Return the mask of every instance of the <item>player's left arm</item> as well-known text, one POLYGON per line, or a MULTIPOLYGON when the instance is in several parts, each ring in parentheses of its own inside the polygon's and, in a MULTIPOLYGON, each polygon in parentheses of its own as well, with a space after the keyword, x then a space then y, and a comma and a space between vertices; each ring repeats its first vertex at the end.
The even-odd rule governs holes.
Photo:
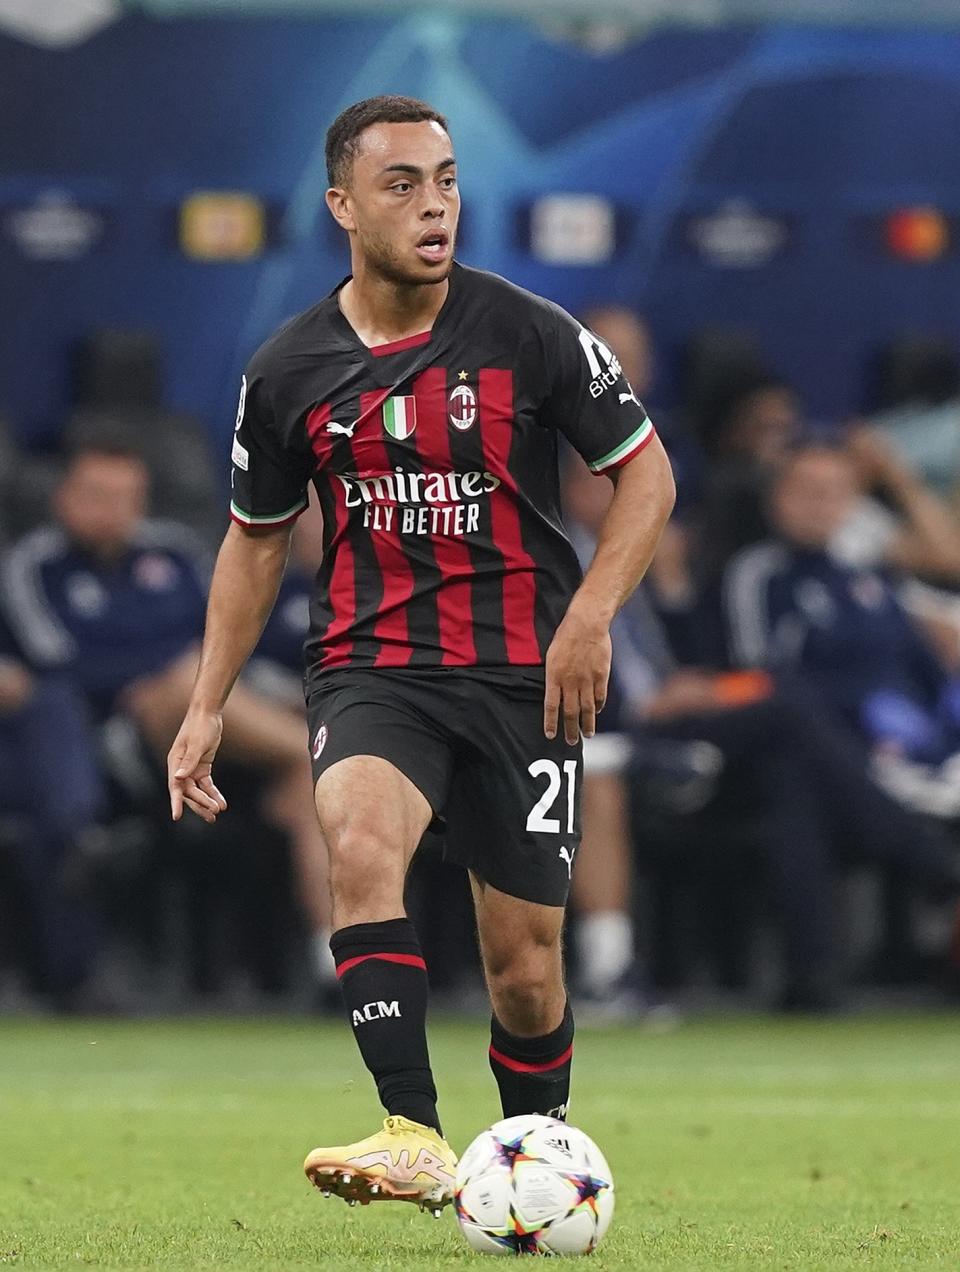
POLYGON ((547 737, 555 737, 562 712, 564 734, 569 745, 595 732, 596 715, 605 700, 611 660, 610 625, 618 610, 638 584, 651 560, 676 496, 670 464, 645 409, 628 382, 614 350, 559 307, 551 305, 552 327, 544 325, 545 373, 549 391, 541 415, 542 423, 559 428, 597 476, 611 478, 616 490, 601 531, 595 556, 555 635, 546 657, 544 728, 547 737))
POLYGON ((596 553, 556 632, 546 656, 546 682, 544 708, 544 730, 547 737, 555 737, 561 712, 566 741, 573 746, 581 735, 594 736, 597 713, 605 702, 611 662, 610 626, 615 615, 643 578, 674 504, 675 489, 671 466, 659 438, 655 436, 619 468, 611 468, 608 473, 616 489, 600 532, 596 553))

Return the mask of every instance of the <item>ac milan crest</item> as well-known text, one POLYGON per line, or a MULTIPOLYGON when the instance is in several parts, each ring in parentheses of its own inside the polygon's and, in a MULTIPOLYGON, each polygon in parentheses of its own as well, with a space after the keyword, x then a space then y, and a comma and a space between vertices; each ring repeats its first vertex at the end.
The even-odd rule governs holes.
POLYGON ((461 383, 455 386, 450 393, 448 407, 449 419, 452 426, 461 431, 467 431, 474 423, 477 416, 477 403, 474 391, 469 384, 461 383))
POLYGON ((315 736, 312 753, 314 759, 318 760, 323 750, 327 740, 328 734, 328 730, 325 723, 321 723, 315 736))

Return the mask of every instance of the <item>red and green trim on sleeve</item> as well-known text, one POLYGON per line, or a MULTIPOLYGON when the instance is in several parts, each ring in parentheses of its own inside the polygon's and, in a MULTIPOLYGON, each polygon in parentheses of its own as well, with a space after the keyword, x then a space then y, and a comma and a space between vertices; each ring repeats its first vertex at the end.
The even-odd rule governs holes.
POLYGON ((305 495, 299 502, 284 511, 265 515, 254 515, 241 508, 232 500, 230 506, 230 515, 232 520, 244 526, 251 527, 258 527, 262 526, 277 527, 290 523, 297 519, 308 506, 308 500, 305 495))
POLYGON ((606 454, 593 461, 588 461, 588 467, 593 473, 598 475, 622 466, 646 447, 656 434, 651 420, 647 417, 633 433, 606 454))

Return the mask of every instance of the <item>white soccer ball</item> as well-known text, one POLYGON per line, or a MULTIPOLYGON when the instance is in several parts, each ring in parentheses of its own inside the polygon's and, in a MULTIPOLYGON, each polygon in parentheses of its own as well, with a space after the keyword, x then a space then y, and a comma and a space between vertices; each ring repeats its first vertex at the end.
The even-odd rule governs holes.
POLYGON ((594 1250, 610 1224, 614 1208, 614 1186, 609 1166, 595 1143, 580 1130, 552 1117, 525 1115, 502 1120, 481 1133, 463 1154, 456 1173, 455 1211, 468 1244, 479 1253, 499 1255, 583 1255, 594 1250))

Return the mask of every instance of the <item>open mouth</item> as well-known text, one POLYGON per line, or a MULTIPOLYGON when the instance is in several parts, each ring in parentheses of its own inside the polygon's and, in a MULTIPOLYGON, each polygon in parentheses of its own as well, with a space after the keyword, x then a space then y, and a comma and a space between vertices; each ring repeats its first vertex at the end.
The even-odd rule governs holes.
POLYGON ((424 233, 418 241, 416 249, 422 259, 432 262, 438 262, 445 259, 449 250, 449 233, 444 229, 434 229, 424 233))

